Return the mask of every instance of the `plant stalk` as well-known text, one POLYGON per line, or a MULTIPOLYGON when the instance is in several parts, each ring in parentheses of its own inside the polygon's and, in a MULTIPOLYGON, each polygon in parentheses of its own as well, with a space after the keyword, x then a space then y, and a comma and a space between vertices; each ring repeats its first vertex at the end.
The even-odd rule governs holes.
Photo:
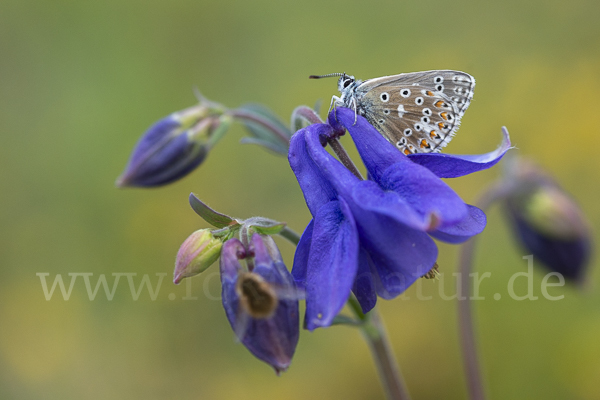
POLYGON ((360 305, 355 297, 352 295, 348 302, 350 308, 356 316, 362 323, 360 326, 364 337, 369 345, 384 391, 388 400, 410 400, 411 398, 400 370, 395 358, 393 352, 385 327, 376 307, 374 308, 366 315, 362 313, 360 305))
MULTIPOLYGON (((474 327, 473 311, 470 298, 471 292, 471 286, 470 275, 473 269, 473 263, 476 238, 473 237, 461 246, 459 257, 459 272, 461 292, 462 292, 458 302, 458 317, 459 333, 463 358, 464 368, 467 384, 469 400, 485 400, 486 398, 479 360, 475 336, 474 327)), ((510 186, 501 181, 494 184, 484 192, 477 204, 479 208, 485 211, 496 201, 505 196, 507 191, 510 190, 510 186)))

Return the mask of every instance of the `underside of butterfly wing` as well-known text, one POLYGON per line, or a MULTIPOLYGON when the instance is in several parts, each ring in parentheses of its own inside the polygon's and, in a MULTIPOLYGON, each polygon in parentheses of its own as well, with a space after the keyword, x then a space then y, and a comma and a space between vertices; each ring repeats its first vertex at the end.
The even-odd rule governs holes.
POLYGON ((475 81, 469 74, 456 71, 429 71, 378 78, 366 81, 356 89, 357 112, 363 116, 391 142, 406 154, 419 153, 438 152, 449 143, 459 127, 461 118, 472 100, 475 81))

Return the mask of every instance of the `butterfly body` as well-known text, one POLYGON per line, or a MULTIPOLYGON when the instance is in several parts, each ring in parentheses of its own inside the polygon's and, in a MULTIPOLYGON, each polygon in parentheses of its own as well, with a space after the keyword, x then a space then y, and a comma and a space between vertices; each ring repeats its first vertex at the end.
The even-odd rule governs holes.
POLYGON ((459 127, 461 119, 469 105, 473 95, 475 80, 472 76, 464 72, 448 70, 434 70, 381 77, 362 81, 345 74, 339 74, 338 87, 342 97, 332 96, 332 107, 340 106, 352 109, 359 115, 365 117, 382 135, 406 154, 438 152, 449 143, 459 127))

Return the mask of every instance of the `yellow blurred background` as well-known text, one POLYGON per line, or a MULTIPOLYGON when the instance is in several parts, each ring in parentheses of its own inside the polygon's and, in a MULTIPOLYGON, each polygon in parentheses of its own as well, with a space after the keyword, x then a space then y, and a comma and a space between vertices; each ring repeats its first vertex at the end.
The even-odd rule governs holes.
MULTIPOLYGON (((191 89, 196 85, 206 97, 232 107, 248 102, 264 102, 287 122, 295 106, 329 100, 336 91, 336 80, 308 81, 308 75, 343 71, 364 79, 405 72, 435 69, 462 69, 477 78, 476 94, 459 132, 445 151, 460 154, 491 152, 500 141, 500 126, 507 126, 519 154, 532 158, 552 173, 579 202, 594 228, 600 226, 599 179, 600 3, 594 0, 470 1, 185 1, 108 0, 99 2, 3 0, 0 9, 0 399, 379 399, 384 398, 366 345, 355 328, 337 327, 302 333, 292 367, 279 378, 235 340, 220 304, 217 266, 177 287, 171 283, 175 255, 181 242, 194 230, 208 226, 188 207, 187 196, 192 191, 217 210, 242 218, 259 215, 288 222, 293 229, 301 232, 310 217, 286 160, 254 146, 239 145, 244 130, 237 124, 198 170, 176 184, 153 190, 118 190, 113 186, 139 136, 158 118, 196 103, 191 89), (69 273, 92 273, 92 286, 103 273, 112 285, 114 273, 137 273, 136 286, 147 273, 155 287, 159 274, 167 274, 154 301, 145 289, 135 302, 123 276, 111 302, 102 291, 90 302, 81 276, 76 279, 70 299, 65 302, 58 289, 47 302, 38 273, 48 273, 48 284, 60 273, 69 285, 69 273), (182 300, 188 289, 197 300, 182 300)), ((480 289, 487 300, 476 302, 477 330, 488 391, 493 399, 600 399, 600 301, 597 265, 591 264, 588 290, 551 288, 552 295, 565 294, 561 301, 492 300, 493 293, 505 293, 509 277, 527 266, 499 210, 493 208, 477 252, 477 271, 493 273, 480 289)), ((414 286, 407 293, 411 300, 379 301, 396 353, 414 399, 465 399, 466 393, 457 337, 456 304, 436 296, 440 282, 425 281, 422 288, 433 300, 416 301, 414 286)), ((501 172, 498 168, 449 182, 466 201, 472 201, 501 172)), ((441 243, 439 261, 447 293, 451 293, 451 273, 456 270, 456 248, 441 243)), ((290 268, 294 247, 279 240, 290 268)), ((537 296, 545 271, 537 268, 534 280, 537 296)))

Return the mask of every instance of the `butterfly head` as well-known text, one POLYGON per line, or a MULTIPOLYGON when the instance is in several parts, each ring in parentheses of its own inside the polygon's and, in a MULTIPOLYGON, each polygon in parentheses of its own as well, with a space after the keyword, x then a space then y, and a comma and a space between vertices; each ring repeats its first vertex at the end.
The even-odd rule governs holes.
POLYGON ((341 94, 341 98, 333 95, 330 108, 338 106, 348 107, 353 106, 356 112, 356 107, 355 90, 363 81, 357 81, 354 76, 351 76, 344 73, 331 73, 333 74, 321 75, 311 75, 309 79, 317 79, 329 77, 339 76, 338 85, 338 89, 341 94))
POLYGON ((344 93, 356 80, 354 76, 346 75, 344 72, 340 77, 338 81, 338 89, 340 93, 344 93))

